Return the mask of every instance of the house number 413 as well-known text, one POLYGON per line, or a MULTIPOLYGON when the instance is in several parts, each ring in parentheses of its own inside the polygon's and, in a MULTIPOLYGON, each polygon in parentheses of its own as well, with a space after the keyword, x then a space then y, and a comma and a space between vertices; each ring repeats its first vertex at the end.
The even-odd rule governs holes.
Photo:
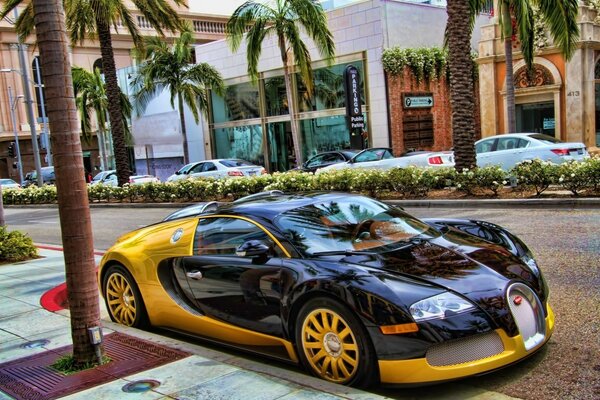
POLYGON ((578 91, 572 91, 568 92, 567 96, 570 97, 578 97, 580 96, 580 92, 578 91))

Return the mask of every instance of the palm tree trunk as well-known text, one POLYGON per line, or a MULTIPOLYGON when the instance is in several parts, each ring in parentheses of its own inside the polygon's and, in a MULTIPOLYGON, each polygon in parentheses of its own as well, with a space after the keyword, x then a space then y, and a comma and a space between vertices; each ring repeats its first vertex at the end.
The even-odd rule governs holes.
POLYGON ((296 117, 297 115, 292 88, 289 61, 286 49, 285 40, 282 35, 279 38, 279 44, 284 70, 284 76, 288 105, 288 109, 290 116, 291 129, 296 165, 297 166, 301 165, 303 161, 302 156, 301 146, 296 117))
MULTIPOLYGON (((52 133, 51 138, 54 155, 59 212, 65 263, 66 279, 71 318, 71 331, 73 343, 73 355, 76 363, 80 364, 98 360, 94 346, 90 343, 88 328, 100 326, 99 302, 95 263, 93 251, 93 239, 79 130, 68 50, 69 42, 66 33, 65 18, 62 0, 33 0, 34 18, 44 83, 46 90, 48 116, 52 133)), ((100 346, 100 355, 104 352, 100 346)))
POLYGON ((182 141, 183 146, 184 158, 184 165, 189 163, 189 153, 188 146, 187 135, 184 116, 184 107, 183 100, 181 94, 178 94, 178 100, 179 114, 183 143, 182 141))
POLYGON ((502 0, 501 9, 501 16, 503 23, 503 32, 505 56, 505 75, 506 97, 507 109, 506 107, 507 124, 505 133, 512 133, 516 131, 515 106, 515 97, 513 71, 513 62, 512 41, 513 33, 512 16, 510 10, 510 5, 507 0, 502 0))
POLYGON ((109 117, 113 141, 113 153, 115 158, 118 181, 118 185, 121 186, 129 182, 130 171, 129 160, 129 155, 127 149, 123 124, 126 123, 122 118, 121 102, 120 97, 121 92, 118 84, 111 37, 110 28, 101 18, 97 18, 96 21, 98 32, 98 36, 102 57, 102 71, 105 77, 108 102, 109 117))
POLYGON ((465 168, 470 169, 476 167, 476 160, 474 146, 475 128, 474 114, 475 108, 473 98, 473 76, 472 71, 473 65, 470 54, 471 50, 470 42, 472 33, 464 28, 469 26, 469 0, 448 0, 447 5, 447 12, 448 16, 447 27, 449 52, 450 86, 450 98, 452 113, 452 131, 456 170, 460 172, 465 168))

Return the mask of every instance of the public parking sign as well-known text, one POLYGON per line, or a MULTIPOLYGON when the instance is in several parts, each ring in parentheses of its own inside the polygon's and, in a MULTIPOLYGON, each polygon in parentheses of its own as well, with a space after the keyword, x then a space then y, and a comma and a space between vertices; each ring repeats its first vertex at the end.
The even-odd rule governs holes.
POLYGON ((404 108, 428 108, 433 107, 433 95, 420 95, 416 96, 403 94, 403 104, 404 108))

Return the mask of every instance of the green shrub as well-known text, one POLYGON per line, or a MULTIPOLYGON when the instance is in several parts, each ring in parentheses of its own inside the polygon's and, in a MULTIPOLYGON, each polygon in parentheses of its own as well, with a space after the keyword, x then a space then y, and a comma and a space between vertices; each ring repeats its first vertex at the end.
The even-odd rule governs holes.
POLYGON ((431 169, 429 172, 433 178, 433 182, 432 189, 443 189, 447 187, 455 186, 455 184, 457 173, 456 169, 452 167, 444 167, 442 168, 431 169))
POLYGON ((293 192, 310 191, 318 188, 314 186, 315 178, 314 174, 302 172, 288 172, 284 173, 276 172, 272 174, 272 180, 268 185, 263 187, 262 190, 281 190, 287 192, 293 192))
POLYGON ((559 165, 558 170, 558 184, 565 189, 570 191, 577 196, 582 191, 592 186, 591 183, 591 177, 588 171, 588 165, 584 162, 571 161, 573 162, 567 162, 559 165))
POLYGON ((394 168, 389 171, 387 179, 392 189, 397 193, 405 197, 421 197, 426 196, 428 192, 432 189, 440 178, 433 173, 430 169, 420 168, 412 166, 405 168, 394 168))
POLYGON ((21 261, 38 257, 37 249, 34 245, 32 239, 19 231, 7 231, 6 227, 0 227, 0 262, 10 262, 21 261))
POLYGON ((559 166, 556 164, 538 159, 526 160, 518 164, 510 171, 512 175, 516 177, 519 185, 521 185, 534 188, 537 196, 538 196, 550 186, 558 181, 558 170, 559 166))
POLYGON ((390 184, 389 173, 390 172, 378 169, 356 169, 350 175, 350 191, 366 193, 372 197, 380 197, 382 193, 391 190, 392 188, 390 184))
POLYGON ((475 169, 476 181, 476 185, 479 189, 484 190, 488 190, 492 191, 494 195, 497 195, 499 190, 508 183, 508 177, 506 172, 502 170, 499 166, 488 166, 475 169))
POLYGON ((597 155, 589 159, 585 160, 587 174, 591 191, 597 194, 600 194, 600 155, 597 155))

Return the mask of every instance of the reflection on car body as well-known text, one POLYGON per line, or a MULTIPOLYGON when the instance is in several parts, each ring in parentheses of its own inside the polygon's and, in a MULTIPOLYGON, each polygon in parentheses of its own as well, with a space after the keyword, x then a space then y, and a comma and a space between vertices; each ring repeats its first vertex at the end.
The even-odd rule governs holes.
POLYGON ((152 325, 175 330, 300 364, 317 376, 332 382, 362 386, 375 383, 414 384, 444 381, 491 371, 528 357, 545 345, 554 330, 554 315, 548 303, 548 287, 530 250, 518 238, 499 226, 481 221, 436 218, 422 221, 397 208, 364 196, 342 193, 284 194, 273 191, 231 203, 196 206, 178 211, 164 221, 124 235, 104 256, 98 268, 100 287, 112 319, 126 325, 140 327, 152 325))

